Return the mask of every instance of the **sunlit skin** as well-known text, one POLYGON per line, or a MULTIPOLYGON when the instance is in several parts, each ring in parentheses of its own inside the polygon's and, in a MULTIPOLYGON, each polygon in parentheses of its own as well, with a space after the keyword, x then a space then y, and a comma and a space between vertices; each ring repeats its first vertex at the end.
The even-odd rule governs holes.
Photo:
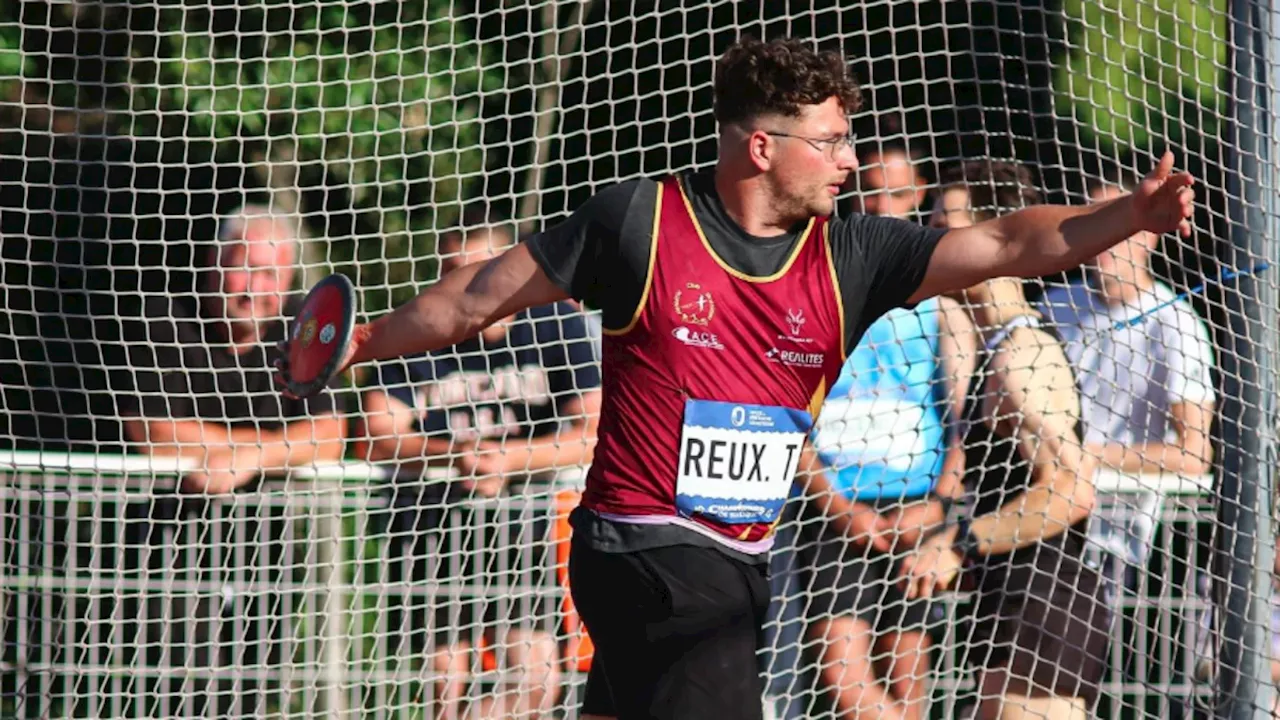
POLYGON ((225 320, 218 325, 238 351, 244 351, 259 339, 261 328, 281 315, 283 301, 293 282, 296 243, 287 225, 272 218, 264 217, 249 219, 241 237, 228 239, 218 246, 214 271, 208 277, 203 300, 204 313, 207 318, 225 320))
POLYGON ((925 181, 917 171, 909 156, 900 150, 892 149, 884 152, 872 151, 861 160, 862 168, 856 177, 855 194, 852 199, 854 212, 907 219, 923 201, 926 193, 925 181))
POLYGON ((794 232, 795 226, 817 216, 830 216, 834 211, 836 198, 852 173, 859 167, 857 156, 848 142, 849 125, 843 106, 833 97, 820 104, 802 107, 796 117, 763 116, 756 119, 747 127, 733 125, 723 128, 715 182, 717 191, 731 217, 749 234, 765 237, 794 232), (798 137, 786 137, 769 133, 784 133, 798 137))
MULTIPOLYGON (((1154 287, 1154 280, 1148 269, 1149 256, 1156 246, 1158 238, 1154 233, 1140 232, 1095 257, 1090 268, 1091 277, 1106 303, 1113 307, 1135 303, 1141 295, 1154 287)), ((1127 194, 1121 188, 1110 186, 1095 190, 1089 194, 1091 202, 1102 202, 1127 194)))
MULTIPOLYGON (((456 234, 448 235, 443 238, 438 249, 441 257, 440 264, 441 276, 464 266, 488 261, 498 256, 513 244, 513 240, 509 233, 500 229, 486 229, 469 232, 464 237, 456 234)), ((480 335, 483 339, 491 342, 499 340, 505 336, 513 315, 482 330, 480 335)))
MULTIPOLYGON (((997 278, 946 294, 970 309, 976 325, 981 329, 995 330, 1001 327, 1015 315, 1039 314, 1026 300, 1020 280, 1016 278, 997 278)), ((943 191, 935 202, 930 218, 930 226, 942 229, 956 229, 969 227, 977 223, 971 208, 968 190, 961 188, 951 188, 943 191)))

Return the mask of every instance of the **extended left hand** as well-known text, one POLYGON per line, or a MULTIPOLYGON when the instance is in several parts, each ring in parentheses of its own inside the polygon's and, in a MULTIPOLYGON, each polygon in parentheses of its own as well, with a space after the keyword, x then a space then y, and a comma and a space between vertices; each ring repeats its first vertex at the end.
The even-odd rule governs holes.
POLYGON ((1141 182, 1131 195, 1135 222, 1139 229, 1158 234, 1176 231, 1183 237, 1189 237, 1191 233, 1191 219, 1194 212, 1195 194, 1191 187, 1195 179, 1187 172, 1172 173, 1174 158, 1172 152, 1166 151, 1157 166, 1141 182))
POLYGON ((182 478, 182 489, 188 492, 210 494, 227 494, 246 484, 261 473, 261 453, 256 447, 214 447, 205 453, 201 469, 187 474, 182 478))

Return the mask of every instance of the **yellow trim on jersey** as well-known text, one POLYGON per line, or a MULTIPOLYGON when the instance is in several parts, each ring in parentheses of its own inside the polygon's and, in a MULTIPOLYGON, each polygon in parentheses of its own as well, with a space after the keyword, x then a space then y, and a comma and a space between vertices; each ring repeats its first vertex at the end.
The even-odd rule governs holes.
POLYGON ((652 287, 660 232, 660 224, 664 187, 664 183, 660 182, 657 185, 657 191, 648 263, 641 297, 629 323, 624 328, 613 330, 615 329, 602 328, 603 333, 612 336, 621 336, 629 332, 634 328, 645 308, 652 287))
POLYGON ((826 222, 823 229, 825 251, 837 306, 840 329, 840 346, 841 352, 840 356, 842 363, 848 356, 848 351, 846 347, 845 319, 842 294, 834 261, 829 232, 830 222, 826 222))
POLYGON ((715 252, 708 240, 695 214, 688 196, 684 189, 682 182, 677 177, 677 182, 688 214, 705 249, 720 267, 734 277, 749 282, 761 283, 774 281, 785 275, 798 257, 807 241, 816 218, 811 218, 793 252, 781 269, 772 275, 764 277, 759 277, 740 272, 729 265, 715 252))
POLYGON ((823 404, 828 393, 825 377, 822 377, 818 387, 811 398, 808 410, 811 417, 815 422, 821 410, 823 404))

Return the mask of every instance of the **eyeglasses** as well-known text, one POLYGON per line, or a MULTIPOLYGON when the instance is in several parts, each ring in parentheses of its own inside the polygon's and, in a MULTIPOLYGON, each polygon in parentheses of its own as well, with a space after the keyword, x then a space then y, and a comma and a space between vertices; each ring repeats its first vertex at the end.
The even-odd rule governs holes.
POLYGON ((763 131, 768 135, 802 140, 824 155, 826 160, 832 162, 836 161, 841 150, 846 147, 852 150, 854 146, 854 138, 852 134, 829 138, 813 138, 781 132, 763 131))

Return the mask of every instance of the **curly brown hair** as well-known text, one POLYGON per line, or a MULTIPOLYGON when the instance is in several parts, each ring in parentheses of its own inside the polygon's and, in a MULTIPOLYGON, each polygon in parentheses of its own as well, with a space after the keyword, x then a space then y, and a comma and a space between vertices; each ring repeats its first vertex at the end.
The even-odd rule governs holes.
POLYGON ((949 167, 940 176, 939 192, 958 187, 967 190, 975 221, 981 221, 1009 213, 1027 206, 1040 204, 1042 200, 1030 170, 1022 164, 1009 161, 987 160, 976 160, 949 167))
POLYGON ((846 113, 855 113, 861 105, 860 89, 843 57, 834 51, 815 51, 809 43, 796 39, 777 39, 765 42, 752 38, 744 38, 726 50, 717 63, 714 84, 714 115, 719 124, 740 124, 770 113, 795 118, 803 106, 820 104, 832 97, 838 98, 846 113))

